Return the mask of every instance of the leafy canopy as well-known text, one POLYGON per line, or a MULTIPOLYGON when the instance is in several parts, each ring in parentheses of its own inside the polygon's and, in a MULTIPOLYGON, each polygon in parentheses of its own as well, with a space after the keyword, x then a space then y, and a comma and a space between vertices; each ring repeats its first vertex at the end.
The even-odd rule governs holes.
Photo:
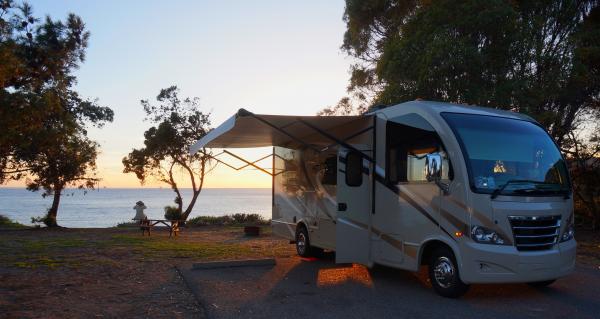
POLYGON ((183 199, 176 177, 178 172, 182 172, 188 177, 192 187, 192 197, 186 209, 181 216, 184 221, 191 211, 197 198, 201 191, 205 175, 210 169, 209 164, 210 154, 203 150, 193 155, 189 153, 189 146, 208 133, 210 126, 210 113, 205 113, 200 110, 198 98, 179 99, 179 90, 175 85, 161 90, 156 99, 158 103, 154 104, 147 100, 141 101, 148 122, 154 124, 144 134, 144 148, 134 149, 123 159, 124 173, 134 173, 143 184, 150 176, 169 185, 176 194, 175 202, 180 213, 183 209, 183 199))
POLYGON ((546 127, 560 145, 575 126, 577 116, 587 110, 599 108, 600 104, 600 25, 598 1, 531 1, 463 0, 457 1, 347 0, 344 18, 347 27, 342 49, 358 60, 351 68, 350 91, 365 97, 372 97, 372 102, 390 105, 418 98, 504 108, 531 115, 546 127))
POLYGON ((36 157, 36 153, 58 147, 59 137, 68 140, 65 136, 84 137, 87 133, 85 127, 88 123, 99 127, 113 119, 113 112, 110 108, 99 106, 96 101, 81 98, 72 88, 76 81, 73 71, 85 60, 85 52, 90 34, 80 17, 70 13, 65 22, 47 17, 43 20, 33 16, 32 7, 26 3, 18 4, 11 0, 0 0, 0 125, 4 132, 0 136, 0 184, 8 178, 18 179, 31 172, 29 162, 36 157))

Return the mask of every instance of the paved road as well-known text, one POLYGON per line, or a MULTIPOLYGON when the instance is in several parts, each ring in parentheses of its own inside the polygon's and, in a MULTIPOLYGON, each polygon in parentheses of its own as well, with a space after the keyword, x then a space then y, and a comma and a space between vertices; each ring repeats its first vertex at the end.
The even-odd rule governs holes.
POLYGON ((359 265, 335 265, 331 259, 317 260, 303 260, 299 258, 277 259, 277 266, 225 268, 205 270, 192 270, 190 266, 179 267, 189 286, 203 305, 209 318, 321 318, 547 318, 600 318, 600 268, 584 265, 578 266, 574 274, 558 281, 548 288, 539 290, 524 284, 498 285, 476 285, 461 299, 446 299, 435 294, 427 282, 425 272, 414 273, 379 267, 369 270, 359 265))

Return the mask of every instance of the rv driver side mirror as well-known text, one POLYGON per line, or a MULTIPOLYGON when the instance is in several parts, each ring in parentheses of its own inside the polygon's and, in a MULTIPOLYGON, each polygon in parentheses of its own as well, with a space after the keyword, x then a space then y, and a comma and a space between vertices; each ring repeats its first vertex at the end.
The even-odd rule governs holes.
POLYGON ((426 155, 425 170, 426 180, 429 182, 437 182, 441 180, 442 160, 440 153, 431 153, 426 155))
POLYGON ((436 153, 431 153, 426 155, 425 169, 426 180, 429 182, 434 182, 443 192, 446 196, 449 192, 449 185, 441 182, 442 174, 442 157, 439 153, 435 152, 436 153))

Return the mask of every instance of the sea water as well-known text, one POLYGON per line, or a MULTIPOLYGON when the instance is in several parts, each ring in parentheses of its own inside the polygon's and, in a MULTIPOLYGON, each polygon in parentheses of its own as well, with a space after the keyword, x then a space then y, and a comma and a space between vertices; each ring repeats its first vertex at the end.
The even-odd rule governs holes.
MULTIPOLYGON (((152 219, 164 219, 164 207, 168 205, 174 205, 175 193, 169 188, 103 188, 96 190, 67 189, 61 198, 57 221, 59 225, 67 227, 111 227, 123 222, 129 222, 135 214, 133 207, 137 201, 142 200, 148 208, 145 214, 152 219)), ((267 219, 271 218, 271 189, 218 189, 203 189, 190 215, 192 217, 201 215, 218 216, 237 213, 258 213, 267 219)), ((0 188, 0 215, 6 216, 15 221, 25 224, 31 224, 31 217, 43 216, 52 203, 52 196, 43 198, 40 192, 30 192, 23 188, 0 188)), ((184 202, 184 210, 191 197, 191 189, 181 189, 184 202)))

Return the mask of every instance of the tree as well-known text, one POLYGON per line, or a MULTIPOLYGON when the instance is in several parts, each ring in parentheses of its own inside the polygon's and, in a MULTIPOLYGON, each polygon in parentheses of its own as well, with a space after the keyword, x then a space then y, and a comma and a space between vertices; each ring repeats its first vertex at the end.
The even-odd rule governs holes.
POLYGON ((81 134, 69 134, 65 136, 60 136, 58 142, 53 144, 52 148, 44 147, 36 151, 34 157, 28 161, 29 168, 32 178, 27 180, 27 190, 36 191, 43 189, 43 196, 53 196, 52 204, 43 220, 47 227, 54 227, 58 225, 56 220, 60 201, 62 193, 67 187, 88 188, 93 188, 99 179, 95 176, 97 151, 98 145, 81 134))
POLYGON ((186 98, 182 100, 178 97, 179 91, 175 85, 161 90, 156 99, 158 104, 153 104, 146 100, 142 100, 141 103, 146 114, 146 121, 155 124, 144 133, 144 148, 134 149, 123 159, 124 173, 135 173, 142 184, 150 177, 154 178, 169 185, 176 194, 175 202, 183 220, 186 220, 191 212, 202 189, 205 176, 210 169, 210 154, 203 150, 193 155, 189 154, 189 147, 209 131, 210 123, 210 113, 205 113, 199 110, 199 98, 186 98), (176 179, 176 174, 180 170, 188 177, 192 187, 192 197, 184 212, 182 193, 176 179))
POLYGON ((0 126, 3 130, 0 136, 0 184, 7 179, 19 179, 28 171, 27 163, 14 156, 19 148, 27 148, 28 136, 34 135, 45 127, 44 121, 57 115, 64 117, 58 113, 68 112, 80 124, 85 121, 97 122, 113 115, 109 108, 102 108, 89 101, 85 103, 63 103, 67 100, 82 101, 71 88, 77 79, 71 74, 85 58, 85 50, 90 35, 80 17, 70 13, 65 22, 55 21, 48 17, 42 22, 33 15, 32 7, 26 3, 18 5, 12 0, 0 0, 0 126))
POLYGON ((94 174, 98 145, 87 138, 87 125, 100 126, 113 120, 113 111, 109 108, 98 105, 96 101, 81 98, 72 88, 76 81, 73 71, 84 61, 87 44, 90 35, 80 17, 70 13, 65 22, 55 21, 48 17, 42 22, 33 16, 31 6, 26 3, 17 5, 11 0, 0 0, 0 126, 4 130, 0 136, 0 183, 10 179, 20 179, 27 176, 27 188, 33 191, 44 189, 43 196, 53 195, 54 201, 45 219, 47 226, 57 226, 56 219, 61 193, 67 186, 92 187, 97 179, 94 174))
POLYGON ((327 107, 316 113, 319 116, 333 116, 354 115, 363 113, 367 110, 359 107, 354 106, 350 97, 342 97, 337 104, 333 106, 327 107))
MULTIPOLYGON (((577 131, 571 132, 565 142, 568 149, 567 152, 569 162, 571 178, 573 182, 573 190, 576 209, 580 213, 580 221, 590 225, 593 230, 600 230, 600 123, 596 122, 586 121, 577 131)), ((588 117, 596 118, 599 115, 587 114, 588 117)))
POLYGON ((344 16, 346 27, 342 49, 358 60, 351 68, 349 91, 369 96, 374 104, 393 104, 418 98, 503 108, 521 112, 532 116, 545 126, 560 146, 575 128, 576 118, 581 111, 600 108, 600 37, 598 1, 509 1, 493 0, 429 1, 391 0, 387 1, 371 0, 347 0, 344 16))

